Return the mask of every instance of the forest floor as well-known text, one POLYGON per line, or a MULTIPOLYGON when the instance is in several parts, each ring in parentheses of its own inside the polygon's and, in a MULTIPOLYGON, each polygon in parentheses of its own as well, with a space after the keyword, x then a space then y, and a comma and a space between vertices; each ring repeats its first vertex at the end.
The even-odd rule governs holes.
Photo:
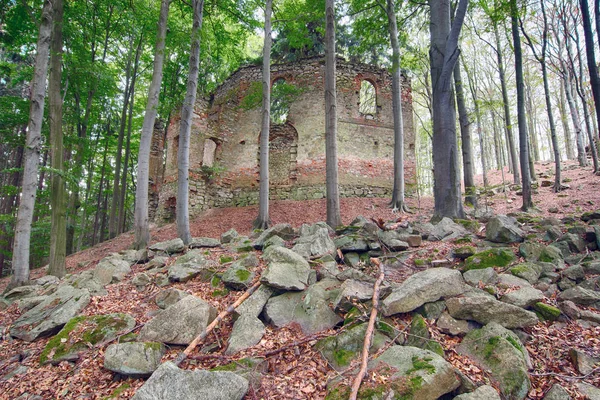
MULTIPOLYGON (((144 379, 122 379, 102 367, 104 349, 88 353, 75 363, 63 362, 56 366, 41 366, 36 362, 48 339, 28 343, 8 338, 8 328, 20 313, 13 305, 0 314, 0 346, 0 377, 11 370, 3 361, 20 354, 30 371, 11 380, 9 384, 0 381, 0 399, 13 399, 26 392, 41 394, 43 398, 69 399, 82 398, 128 398, 144 383, 144 379), (120 395, 110 397, 118 387, 122 391, 120 395)), ((287 349, 268 357, 268 372, 259 384, 248 392, 247 399, 278 399, 282 398, 315 399, 324 397, 327 381, 338 375, 312 346, 314 340, 295 346, 289 345, 306 338, 293 326, 280 329, 269 327, 263 340, 256 346, 233 356, 224 356, 222 352, 192 357, 181 366, 211 368, 245 357, 260 357, 282 347, 287 349)), ((576 399, 584 399, 575 389, 574 380, 564 377, 577 375, 567 356, 569 348, 584 341, 600 350, 600 328, 581 328, 571 323, 560 331, 548 324, 540 323, 531 329, 535 345, 534 349, 529 348, 537 373, 531 377, 533 386, 528 398, 539 400, 553 383, 562 383, 576 399)), ((536 164, 539 188, 533 198, 540 216, 564 217, 580 215, 584 212, 600 209, 600 178, 592 174, 592 167, 581 168, 574 162, 563 162, 563 181, 569 188, 557 194, 541 184, 544 180, 553 182, 553 162, 536 164)), ((127 312, 134 316, 139 326, 148 321, 156 307, 151 300, 159 289, 137 292, 129 279, 107 287, 108 296, 94 297, 83 313, 87 315, 115 312, 127 312)), ((341 199, 341 213, 345 225, 360 215, 373 219, 421 221, 429 220, 433 211, 433 199, 429 197, 410 197, 407 202, 413 214, 395 214, 386 206, 389 199, 369 198, 341 199)), ((193 237, 217 237, 233 227, 241 234, 250 235, 252 221, 258 213, 257 206, 208 210, 190 223, 193 237)), ((274 201, 269 205, 272 224, 288 222, 294 227, 325 220, 325 200, 305 201, 274 201)), ((111 253, 127 249, 133 242, 132 231, 68 257, 67 268, 70 274, 93 268, 99 260, 111 253)), ((453 350, 459 342, 432 329, 433 337, 441 342, 449 361, 477 382, 488 381, 486 374, 453 350)), ((521 199, 514 190, 479 200, 497 214, 506 214, 520 211, 521 199)), ((235 293, 216 299, 210 296, 210 285, 191 281, 185 284, 172 285, 205 298, 220 310, 235 300, 235 293)), ((422 249, 440 259, 452 252, 453 243, 425 242, 422 249)), ((174 224, 152 228, 152 243, 177 237, 174 224)), ((206 344, 226 342, 231 329, 231 320, 225 320, 206 344)), ((489 185, 512 184, 512 175, 505 170, 488 172, 489 185)), ((395 317, 397 326, 405 326, 410 318, 403 315, 395 317)), ((218 259, 227 250, 215 249, 208 257, 218 259)), ((586 381, 600 386, 600 377, 597 373, 586 381)), ((43 276, 44 268, 32 270, 32 279, 43 276)), ((172 347, 165 358, 174 358, 180 349, 172 347)), ((0 292, 7 285, 9 277, 0 280, 0 292)), ((142 266, 133 266, 134 273, 141 271, 142 266)))

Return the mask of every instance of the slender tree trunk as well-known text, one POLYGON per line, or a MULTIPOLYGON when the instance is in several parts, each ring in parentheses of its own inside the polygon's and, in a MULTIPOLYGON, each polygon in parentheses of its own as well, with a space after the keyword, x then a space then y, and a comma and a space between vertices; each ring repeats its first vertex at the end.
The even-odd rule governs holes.
POLYGON ((186 95, 182 109, 181 115, 178 154, 178 179, 176 213, 177 227, 178 235, 186 245, 191 242, 191 237, 189 225, 189 147, 192 117, 194 107, 196 99, 197 87, 199 68, 200 34, 202 23, 204 0, 194 0, 193 3, 194 14, 193 21, 191 49, 189 63, 190 63, 186 95))
POLYGON ((497 170, 501 170, 504 165, 504 160, 503 149, 501 141, 499 138, 500 135, 498 131, 496 119, 494 112, 490 111, 492 122, 494 142, 497 170))
POLYGON ((405 201, 404 157, 404 135, 401 96, 401 82, 400 53, 398 39, 398 33, 395 6, 394 0, 387 0, 387 6, 386 11, 388 19, 388 28, 390 36, 390 41, 392 49, 392 103, 394 127, 394 182, 390 206, 394 211, 398 210, 402 212, 408 211, 405 201))
POLYGON ((108 150, 108 139, 110 135, 110 118, 107 127, 105 145, 103 153, 103 159, 102 163, 100 180, 98 190, 96 209, 94 224, 94 228, 92 240, 92 246, 97 243, 96 240, 99 230, 99 223, 101 220, 102 211, 101 213, 102 196, 104 187, 106 166, 108 150))
POLYGON ((533 207, 530 170, 529 165, 528 132, 527 132, 525 103, 524 94, 524 85, 522 61, 522 56, 521 41, 519 33, 517 0, 511 0, 511 24, 515 57, 515 74, 517 90, 517 101, 519 137, 520 159, 523 204, 521 209, 526 212, 533 207))
POLYGON ((62 278, 66 273, 66 189, 63 177, 64 169, 64 153, 62 124, 63 110, 61 87, 62 67, 62 56, 63 36, 62 32, 63 14, 63 0, 54 0, 54 7, 50 65, 49 88, 50 129, 52 157, 51 166, 53 170, 51 182, 51 234, 49 267, 47 273, 62 278))
POLYGON ((336 84, 335 17, 335 11, 334 0, 326 0, 326 29, 325 52, 326 63, 325 66, 325 103, 326 157, 326 176, 327 220, 328 225, 335 229, 337 227, 342 224, 340 209, 338 182, 337 132, 337 107, 336 84))
POLYGON ((470 129, 470 125, 463 87, 460 59, 457 59, 454 69, 454 79, 456 91, 456 97, 461 135, 461 142, 463 165, 463 170, 465 193, 465 202, 475 207, 477 206, 477 197, 474 179, 474 169, 472 153, 472 142, 470 129))
POLYGON ((29 266, 31 227, 37 191, 37 176, 40 153, 42 120, 44 111, 45 94, 52 23, 52 7, 53 3, 49 0, 45 0, 42 11, 34 68, 34 74, 31 87, 31 103, 25 149, 25 157, 20 205, 18 211, 15 229, 12 264, 14 271, 9 287, 21 286, 28 282, 30 273, 29 266))
POLYGON ((264 229, 268 228, 270 224, 269 211, 269 145, 270 123, 270 93, 271 89, 270 76, 271 44, 271 24, 272 0, 266 0, 265 9, 264 43, 263 48, 262 85, 262 118, 260 138, 260 176, 259 199, 259 215, 252 225, 256 229, 264 229))
POLYGON ((145 248, 148 244, 150 237, 148 215, 149 159, 152 136, 156 115, 163 72, 163 68, 165 44, 169 6, 169 0, 162 0, 157 32, 152 82, 149 89, 148 100, 145 113, 140 142, 138 158, 138 174, 136 190, 136 196, 134 216, 134 226, 135 234, 134 247, 137 249, 145 248))
POLYGON ((507 140, 507 145, 509 149, 509 160, 512 172, 513 172, 513 182, 517 185, 520 181, 519 165, 517 161, 517 156, 513 136, 511 119, 506 81, 499 33, 497 25, 495 21, 493 25, 496 42, 498 66, 503 101, 505 125, 507 140))
MULTIPOLYGON (((595 57, 594 42, 590 17, 588 2, 587 0, 579 0, 582 18, 585 41, 588 70, 590 77, 590 82, 595 105, 597 122, 600 127, 600 78, 598 74, 598 70, 595 57)), ((600 12, 598 9, 600 6, 596 0, 595 5, 596 26, 597 28, 600 21, 600 12)), ((600 32, 596 32, 599 36, 600 39, 600 32)))
POLYGON ((580 166, 584 167, 587 166, 587 162, 584 145, 583 138, 583 134, 578 110, 573 97, 572 92, 572 84, 569 72, 567 70, 565 78, 565 92, 570 111, 570 112, 575 133, 577 149, 577 158, 580 166))
POLYGON ((452 75, 456 61, 459 55, 458 44, 459 35, 464 21, 468 0, 460 0, 452 26, 450 28, 450 0, 429 0, 430 10, 430 36, 431 40, 430 59, 433 94, 433 150, 434 172, 434 201, 435 205, 434 218, 448 217, 453 218, 464 218, 464 212, 461 199, 461 187, 458 148, 456 134, 456 116, 452 83, 452 75))
POLYGON ((562 79, 560 85, 560 93, 559 104, 558 104, 565 142, 566 151, 567 159, 570 160, 575 159, 570 128, 568 120, 567 110, 565 91, 566 80, 562 79))
POLYGON ((540 153, 536 131, 535 126, 535 114, 532 100, 531 85, 527 81, 526 88, 526 105, 528 117, 527 119, 528 123, 528 128, 530 136, 531 147, 533 158, 532 156, 532 161, 540 161, 540 153))

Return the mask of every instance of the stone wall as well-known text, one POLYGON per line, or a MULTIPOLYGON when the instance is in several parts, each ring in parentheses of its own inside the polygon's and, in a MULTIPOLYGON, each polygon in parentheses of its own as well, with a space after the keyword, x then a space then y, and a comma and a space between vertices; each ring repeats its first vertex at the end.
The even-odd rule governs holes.
MULTIPOLYGON (((258 200, 259 168, 259 140, 261 120, 261 66, 247 66, 239 69, 207 99, 198 99, 193 117, 190 145, 190 213, 194 215, 207 208, 256 204, 258 200)), ((374 197, 390 196, 393 183, 393 122, 391 96, 391 75, 385 70, 369 65, 348 63, 338 58, 337 70, 338 151, 340 195, 351 197, 361 196, 374 197), (370 82, 376 89, 376 111, 372 114, 364 115, 359 112, 359 90, 363 80, 370 82)), ((310 58, 295 63, 272 65, 271 82, 282 79, 295 89, 290 102, 287 120, 284 124, 272 125, 270 133, 270 199, 309 199, 325 197, 325 151, 324 58, 310 58)), ((175 117, 169 124, 166 142, 166 165, 161 185, 156 220, 160 222, 174 219, 177 172, 177 153, 180 121, 175 117)), ((410 83, 403 77, 402 88, 406 182, 409 189, 414 180, 414 138, 412 99, 410 83)))

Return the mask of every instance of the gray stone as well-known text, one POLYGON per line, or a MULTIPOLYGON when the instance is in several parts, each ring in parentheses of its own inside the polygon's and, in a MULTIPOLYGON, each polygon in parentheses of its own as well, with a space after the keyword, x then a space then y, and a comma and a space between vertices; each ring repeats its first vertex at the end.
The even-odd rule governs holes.
POLYGON ((579 319, 581 314, 581 310, 578 308, 576 304, 571 301, 567 300, 568 301, 563 301, 558 303, 558 307, 562 313, 573 319, 579 319))
POLYGON ((450 241, 468 234, 470 233, 461 225, 456 223, 451 219, 447 217, 445 217, 436 224, 432 226, 434 227, 430 230, 428 237, 428 241, 450 241))
POLYGON ((445 311, 437 320, 436 325, 440 330, 441 332, 455 336, 463 336, 475 328, 475 325, 463 320, 457 320, 452 317, 445 311))
POLYGON ((402 235, 395 231, 381 231, 381 229, 378 233, 378 237, 385 247, 386 247, 391 251, 403 251, 409 249, 409 244, 405 241, 403 241, 402 235))
POLYGON ((431 351, 443 357, 444 353, 443 347, 437 341, 431 340, 431 335, 424 319, 420 314, 414 314, 411 323, 409 332, 405 344, 407 346, 417 347, 431 351))
POLYGON ((464 281, 459 271, 445 268, 433 268, 419 272, 411 276, 399 286, 393 289, 391 294, 382 301, 382 311, 385 316, 389 316, 398 313, 402 313, 409 312, 426 303, 436 301, 442 298, 459 295, 463 293, 466 289, 464 281))
POLYGON ((473 256, 476 252, 476 248, 470 245, 466 245, 453 249, 453 253, 454 257, 464 260, 469 257, 473 256))
POLYGON ((0 377, 0 382, 6 382, 15 377, 16 376, 24 375, 28 373, 29 367, 26 366, 22 364, 19 364, 13 369, 4 375, 0 377))
POLYGON ((514 275, 520 278, 527 280, 531 285, 537 282, 542 272, 542 268, 539 265, 531 263, 523 263, 517 265, 509 270, 514 275))
POLYGON ((563 270, 562 273, 563 276, 572 280, 578 283, 584 280, 585 278, 585 273, 584 269, 582 265, 574 265, 570 267, 563 270))
POLYGON ((308 263, 303 257, 291 250, 281 247, 269 247, 263 254, 263 260, 267 263, 267 267, 263 272, 261 278, 261 282, 278 289, 289 290, 303 290, 307 288, 309 279, 310 267, 308 263))
POLYGON ((486 225, 486 239, 492 242, 499 243, 514 243, 523 242, 525 234, 517 225, 517 222, 515 218, 502 215, 497 215, 489 220, 489 221, 486 225))
POLYGON ((265 285, 261 285, 253 294, 238 307, 236 309, 234 313, 239 316, 251 316, 258 317, 262 311, 267 302, 274 292, 274 289, 270 287, 265 285))
POLYGON ((469 284, 473 286, 478 286, 480 282, 486 285, 495 285, 498 281, 498 275, 492 266, 488 268, 480 269, 475 269, 464 272, 463 275, 464 280, 469 284))
POLYGON ((140 331, 138 338, 139 341, 159 342, 171 344, 188 345, 199 334, 203 331, 206 327, 216 316, 216 309, 200 298, 191 295, 185 297, 166 309, 161 311, 152 319, 145 324, 140 331))
POLYGON ((492 378, 498 382, 502 394, 505 398, 518 400, 526 398, 531 385, 528 375, 528 369, 525 356, 526 350, 516 335, 510 331, 495 323, 490 323, 482 328, 468 333, 458 348, 460 354, 468 355, 484 368, 491 371, 492 378))
POLYGON ((524 308, 528 308, 532 307, 536 303, 542 301, 545 295, 539 290, 532 287, 522 287, 515 291, 508 292, 502 296, 500 300, 503 302, 514 305, 518 307, 524 308))
POLYGON ((584 397, 585 395, 587 400, 600 400, 600 388, 597 387, 592 385, 585 382, 577 382, 576 386, 580 393, 584 395, 584 397))
POLYGON ((446 307, 445 301, 442 300, 438 301, 426 303, 421 306, 414 311, 421 315, 425 318, 430 319, 435 319, 439 318, 444 311, 445 311, 446 307))
POLYGON ((573 253, 579 253, 585 250, 586 246, 585 247, 585 242, 581 236, 574 234, 570 233, 566 233, 559 239, 559 243, 566 243, 570 252, 573 253))
POLYGON ((177 258, 176 262, 168 269, 168 277, 171 282, 186 282, 200 275, 203 280, 209 280, 214 273, 214 264, 205 258, 201 250, 195 249, 189 251, 185 254, 177 258))
POLYGON ((401 234, 399 240, 406 242, 411 247, 420 247, 422 244, 422 239, 421 235, 409 234, 401 234))
POLYGON ((467 295, 469 296, 451 298, 446 300, 448 311, 451 316, 458 319, 472 320, 482 324, 487 324, 491 322, 495 322, 507 328, 517 328, 535 325, 539 322, 538 318, 535 313, 523 309, 519 307, 504 303, 496 300, 490 296, 478 295, 467 295))
POLYGON ((182 252, 185 248, 183 241, 179 238, 172 239, 172 240, 156 243, 150 246, 149 245, 149 250, 159 253, 165 253, 169 255, 182 252))
POLYGON ((268 239, 273 236, 278 236, 286 241, 294 238, 295 234, 294 230, 290 224, 278 224, 261 233, 258 238, 254 241, 253 245, 255 249, 261 250, 268 239))
POLYGON ((589 262, 585 262, 584 261, 583 266, 585 273, 590 274, 600 274, 600 261, 591 261, 589 262))
MULTIPOLYGON (((560 268, 562 268, 563 261, 564 257, 562 252, 557 246, 553 245, 547 245, 542 251, 539 258, 539 261, 552 263, 556 265, 560 268)), ((559 242, 555 243, 556 244, 559 242)))
POLYGON ((265 332, 265 325, 257 317, 250 315, 243 315, 235 321, 228 343, 228 347, 225 354, 230 355, 237 353, 237 352, 253 346, 259 343, 265 332))
POLYGON ((511 287, 526 287, 531 285, 527 280, 518 277, 511 274, 499 274, 498 277, 498 284, 497 282, 498 287, 506 288, 511 287))
POLYGON ((468 393, 463 394, 455 397, 453 400, 501 400, 499 395, 497 391, 491 386, 487 385, 484 385, 477 388, 474 392, 468 393))
POLYGON ((338 273, 336 277, 339 281, 344 281, 348 279, 353 279, 359 281, 365 282, 374 283, 376 279, 372 276, 368 275, 363 272, 352 268, 347 269, 338 273))
POLYGON ((526 261, 538 261, 542 252, 545 247, 543 244, 534 242, 526 242, 519 245, 519 254, 524 257, 526 261))
POLYGON ((544 240, 549 241, 554 241, 558 239, 558 238, 562 236, 562 232, 560 228, 557 226, 549 226, 546 230, 546 231, 544 235, 544 240))
POLYGON ((221 235, 221 243, 226 244, 230 243, 236 240, 239 236, 238 232, 235 229, 231 228, 231 229, 221 235))
POLYGON ((275 234, 268 239, 264 242, 263 246, 263 250, 266 250, 268 247, 275 246, 285 247, 286 243, 285 240, 275 234))
POLYGON ((90 301, 90 293, 85 289, 77 289, 69 285, 65 285, 58 288, 53 294, 46 297, 46 299, 30 310, 23 314, 15 321, 10 330, 11 336, 30 342, 42 336, 51 335, 59 330, 71 319, 87 306, 90 301))
POLYGON ((106 257, 100 261, 94 270, 94 277, 98 282, 104 286, 108 284, 122 281, 126 275, 130 273, 131 271, 130 263, 122 259, 122 258, 110 256, 111 257, 106 257))
POLYGON ((148 274, 142 272, 135 275, 131 282, 138 290, 142 290, 148 285, 151 283, 151 279, 148 275, 148 274))
POLYGON ((369 246, 367 241, 361 236, 357 234, 351 234, 349 235, 340 236, 334 239, 335 246, 343 253, 354 252, 365 252, 369 250, 369 246))
POLYGON ((57 284, 61 281, 58 277, 51 275, 45 275, 33 281, 37 285, 45 286, 53 284, 57 284))
MULTIPOLYGON (((343 262, 349 267, 354 269, 358 269, 362 266, 360 265, 364 262, 361 259, 361 254, 354 252, 348 252, 343 254, 343 262)), ((365 257, 366 260, 366 257, 367 253, 361 253, 366 256, 365 257)))
POLYGON ((188 246, 190 249, 199 248, 212 248, 219 247, 221 244, 220 240, 212 238, 204 237, 201 237, 197 238, 192 238, 192 239, 188 246))
POLYGON ((321 281, 307 288, 306 292, 301 293, 289 292, 269 299, 264 309, 265 317, 277 327, 282 327, 293 322, 298 323, 305 334, 312 334, 327 329, 331 328, 342 322, 342 318, 335 313, 331 309, 328 304, 337 296, 339 290, 335 281, 321 281))
POLYGON ((31 309, 39 304, 46 299, 46 296, 35 296, 33 297, 26 297, 21 299, 16 302, 19 309, 23 312, 27 311, 31 309))
POLYGON ((148 256, 147 249, 141 249, 139 250, 125 250, 119 253, 121 258, 125 261, 132 265, 140 263, 144 263, 148 260, 148 256))
POLYGON ((572 398, 566 390, 559 384, 554 384, 550 390, 546 393, 543 399, 544 400, 571 400, 572 398))
POLYGON ((30 297, 38 296, 42 290, 42 286, 38 285, 25 285, 23 286, 16 287, 7 292, 3 297, 10 302, 25 298, 30 297))
POLYGON ((162 357, 166 350, 165 346, 161 343, 151 342, 131 342, 125 343, 111 344, 106 350, 104 356, 104 368, 117 373, 134 377, 142 377, 149 376, 160 366, 162 357))
POLYGON ((296 252, 307 259, 312 259, 321 257, 327 255, 336 255, 336 245, 329 235, 329 229, 325 227, 317 227, 312 229, 307 228, 300 232, 305 232, 298 239, 292 250, 296 252))
POLYGON ((154 269, 159 269, 165 267, 166 263, 169 261, 169 257, 160 256, 156 256, 158 257, 155 257, 151 260, 145 266, 147 270, 154 269))
POLYGON ((68 285, 74 287, 78 289, 83 289, 87 290, 93 296, 104 296, 108 293, 100 282, 94 278, 94 271, 89 270, 67 277, 61 286, 68 285))
POLYGON ((593 304, 600 301, 600 293, 592 290, 586 289, 580 286, 575 286, 560 293, 558 297, 560 301, 570 300, 576 304, 585 306, 593 304))
POLYGON ((160 309, 165 309, 170 306, 176 303, 184 297, 189 296, 189 293, 179 289, 173 288, 168 288, 158 293, 155 297, 155 302, 160 309))
POLYGON ((341 310, 348 312, 356 303, 363 302, 372 300, 373 294, 373 285, 350 279, 343 282, 340 288, 340 292, 333 302, 333 306, 336 311, 341 310))
POLYGON ((569 351, 569 355, 573 364, 578 372, 582 375, 586 375, 590 373, 595 370, 597 364, 600 360, 596 358, 592 357, 580 350, 572 347, 569 351))
POLYGON ((249 287, 255 276, 254 272, 248 271, 248 269, 242 265, 236 262, 231 265, 223 274, 221 278, 222 282, 227 286, 235 290, 243 290, 249 287))
POLYGON ((181 370, 171 362, 165 362, 158 368, 140 389, 139 388, 131 400, 241 400, 245 395, 248 389, 248 380, 232 372, 220 371, 211 372, 204 370, 181 370))

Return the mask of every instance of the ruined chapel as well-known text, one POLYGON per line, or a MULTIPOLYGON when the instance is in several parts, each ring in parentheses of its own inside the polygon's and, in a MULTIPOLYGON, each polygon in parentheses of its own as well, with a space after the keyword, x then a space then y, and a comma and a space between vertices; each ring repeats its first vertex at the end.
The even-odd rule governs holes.
MULTIPOLYGON (((259 139, 261 127, 261 103, 262 97, 261 66, 250 65, 238 69, 207 98, 200 98, 195 106, 190 139, 190 212, 192 216, 211 207, 245 206, 258 203, 259 177, 259 139)), ((272 100, 272 117, 270 133, 270 198, 278 200, 292 199, 297 200, 325 198, 325 145, 324 58, 320 57, 271 66, 272 100)), ((390 72, 372 65, 353 63, 337 59, 337 94, 339 181, 340 197, 391 197, 393 182, 393 125, 390 72)), ((175 117, 164 127, 155 129, 151 159, 151 215, 157 223, 174 220, 177 188, 177 162, 179 118, 175 117)), ((405 172, 408 193, 414 183, 415 169, 415 139, 410 81, 402 75, 402 101, 404 132, 405 172)))

